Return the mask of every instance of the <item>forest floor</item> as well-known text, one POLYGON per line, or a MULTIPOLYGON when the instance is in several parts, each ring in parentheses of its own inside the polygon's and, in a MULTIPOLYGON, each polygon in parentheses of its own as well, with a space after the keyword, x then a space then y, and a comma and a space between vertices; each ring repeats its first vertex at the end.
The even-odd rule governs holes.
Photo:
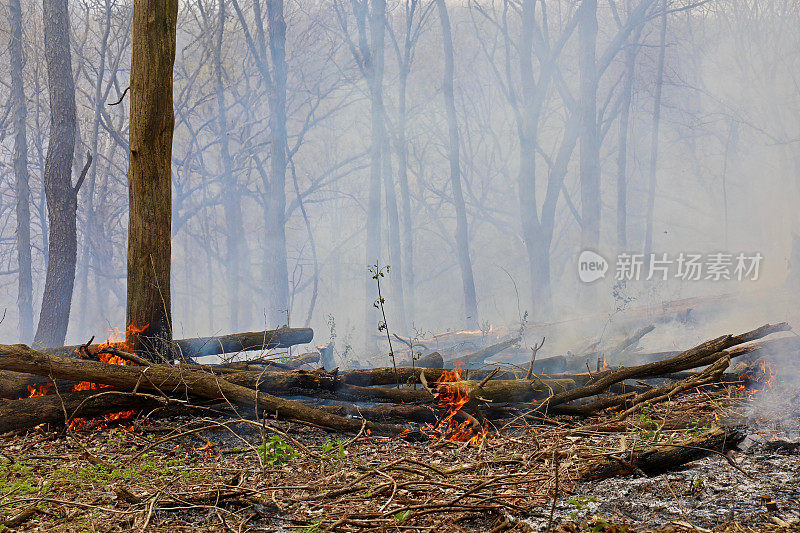
POLYGON ((362 434, 345 436, 286 422, 204 418, 139 419, 75 431, 38 430, 0 436, 0 525, 0 531, 112 532, 117 531, 177 532, 182 531, 426 531, 481 532, 558 530, 563 531, 800 531, 800 458, 796 435, 786 431, 786 422, 744 420, 748 405, 732 388, 659 404, 637 417, 611 428, 587 430, 586 426, 603 421, 562 418, 536 423, 519 418, 492 432, 479 446, 445 441, 410 442, 362 434), (733 458, 714 454, 675 472, 653 477, 617 477, 596 481, 579 481, 589 465, 608 456, 619 456, 646 447, 675 444, 718 425, 749 423, 748 438, 733 458))

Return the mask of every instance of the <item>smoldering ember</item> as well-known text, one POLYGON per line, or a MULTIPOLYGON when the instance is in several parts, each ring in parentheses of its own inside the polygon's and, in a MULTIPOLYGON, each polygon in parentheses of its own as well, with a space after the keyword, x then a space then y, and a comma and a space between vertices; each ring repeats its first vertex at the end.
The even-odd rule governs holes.
POLYGON ((800 62, 800 3, 789 0, 3 0, 0 6, 0 532, 530 532, 800 532, 800 62))

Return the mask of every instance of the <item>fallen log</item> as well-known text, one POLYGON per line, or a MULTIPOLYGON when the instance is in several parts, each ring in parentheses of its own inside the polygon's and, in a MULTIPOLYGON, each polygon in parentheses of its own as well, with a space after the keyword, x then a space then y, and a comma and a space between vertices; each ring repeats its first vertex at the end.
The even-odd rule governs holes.
POLYGON ((505 341, 503 341, 472 353, 450 359, 446 362, 451 366, 458 363, 466 364, 464 365, 483 363, 487 359, 522 341, 522 337, 516 337, 505 341))
MULTIPOLYGON (((15 400, 21 398, 26 398, 30 396, 31 390, 45 385, 53 381, 48 377, 38 376, 24 373, 0 370, 0 399, 15 400)), ((70 390, 77 382, 65 380, 56 380, 56 384, 60 390, 70 390)))
POLYGON ((105 389, 94 389, 57 395, 53 394, 16 400, 0 400, 0 433, 30 428, 46 423, 56 425, 63 425, 69 420, 79 417, 94 417, 122 411, 149 409, 168 406, 169 401, 162 397, 149 394, 125 392, 105 389))
POLYGON ((586 469, 581 476, 583 481, 600 480, 615 476, 622 476, 636 474, 642 474, 652 476, 671 471, 689 463, 715 453, 723 454, 727 451, 735 448, 746 436, 745 432, 737 428, 725 429, 717 428, 698 436, 676 444, 660 445, 654 446, 640 451, 634 450, 628 453, 613 454, 586 469))
MULTIPOLYGON (((279 398, 269 394, 231 383, 218 376, 203 372, 188 370, 178 365, 155 365, 147 367, 123 366, 59 356, 36 351, 25 345, 0 345, 0 369, 34 374, 63 379, 87 381, 128 389, 153 391, 179 398, 193 395, 209 399, 221 399, 254 409, 259 416, 264 412, 306 424, 341 431, 359 431, 363 424, 358 420, 336 416, 300 402, 279 398)), ((366 427, 376 434, 396 436, 407 433, 406 428, 369 422, 366 427)))
MULTIPOLYGON (((310 343, 313 338, 313 328, 293 328, 283 327, 278 329, 253 332, 248 332, 219 336, 183 339, 173 341, 177 352, 185 358, 192 358, 238 352, 279 348, 287 348, 295 345, 310 343)), ((77 345, 74 346, 52 347, 41 348, 41 352, 62 356, 70 356, 75 355, 81 346, 77 345)), ((99 350, 101 345, 89 345, 89 349, 99 350)))
POLYGON ((576 407, 572 414, 579 414, 583 416, 591 416, 604 409, 613 408, 624 408, 624 412, 620 413, 611 420, 612 423, 621 421, 631 414, 636 408, 645 402, 657 403, 668 399, 677 394, 717 381, 725 370, 730 364, 730 354, 720 358, 701 372, 692 374, 677 382, 648 390, 637 394, 633 393, 625 394, 604 398, 576 407))
POLYGON ((666 360, 632 367, 624 367, 595 374, 595 379, 585 386, 562 392, 554 395, 537 407, 537 411, 546 411, 549 407, 564 404, 577 399, 584 398, 602 393, 612 385, 628 379, 635 379, 691 369, 712 364, 717 360, 728 355, 732 357, 755 350, 758 346, 740 347, 737 351, 725 352, 726 349, 761 338, 772 333, 789 330, 790 326, 786 322, 774 325, 768 324, 749 332, 737 336, 727 335, 705 342, 674 357, 666 360))
POLYGON ((640 342, 643 337, 655 329, 655 325, 651 324, 641 328, 628 337, 624 339, 612 348, 606 350, 602 350, 590 355, 599 356, 603 356, 609 359, 634 347, 640 342))
MULTIPOLYGON (((339 373, 339 378, 343 383, 362 386, 394 385, 397 381, 393 367, 379 367, 368 369, 354 369, 339 373)), ((427 368, 404 366, 397 366, 397 375, 402 384, 420 384, 419 375, 423 372, 428 383, 436 382, 444 372, 453 372, 453 369, 427 368)), ((491 373, 494 369, 465 369, 461 375, 462 379, 482 379, 491 373)), ((493 377, 499 379, 518 379, 525 376, 526 371, 521 369, 517 372, 502 370, 493 377)), ((540 376, 545 378, 562 376, 540 376)))
MULTIPOLYGON (((403 402, 407 403, 432 400, 432 395, 425 389, 371 387, 350 384, 345 380, 339 380, 336 372, 318 370, 313 372, 305 371, 283 372, 240 372, 223 374, 224 378, 231 383, 273 394, 288 394, 348 401, 403 402)), ((445 382, 449 386, 457 386, 460 390, 493 402, 527 401, 543 399, 550 395, 552 391, 559 391, 576 387, 575 380, 570 378, 538 378, 533 380, 490 380, 478 389, 481 382, 477 380, 469 381, 445 382)), ((442 375, 442 370, 416 368, 417 373, 425 372, 426 378, 437 376, 428 382, 433 383, 442 375)))
POLYGON ((444 367, 444 360, 439 352, 432 352, 421 357, 412 364, 411 360, 405 360, 399 363, 399 366, 404 366, 420 368, 433 368, 440 369, 444 367))

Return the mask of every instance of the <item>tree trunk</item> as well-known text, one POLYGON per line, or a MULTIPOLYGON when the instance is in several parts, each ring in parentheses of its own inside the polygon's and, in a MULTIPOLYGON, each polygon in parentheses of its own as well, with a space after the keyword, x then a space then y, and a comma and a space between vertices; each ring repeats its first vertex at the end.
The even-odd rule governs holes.
MULTIPOLYGON (((310 343, 313 338, 313 330, 309 328, 283 328, 252 332, 246 332, 210 337, 204 337, 173 340, 174 349, 183 355, 190 358, 254 350, 266 350, 278 348, 286 348, 300 344, 310 343)), ((74 355, 80 346, 51 347, 41 348, 43 352, 57 355, 68 356, 74 355)))
POLYGON ((15 136, 14 143, 14 163, 16 206, 16 232, 18 255, 18 296, 17 301, 19 317, 19 333, 21 342, 31 342, 33 335, 33 297, 31 263, 29 187, 28 161, 26 127, 27 111, 24 88, 23 75, 24 57, 23 50, 22 14, 20 0, 10 0, 9 5, 11 31, 10 40, 12 98, 15 136))
POLYGON ((653 114, 653 126, 649 167, 649 176, 646 219, 646 227, 644 247, 645 258, 648 262, 652 249, 654 217, 654 207, 657 178, 657 165, 661 106, 665 52, 666 26, 667 28, 666 2, 662 2, 662 13, 660 23, 660 46, 658 56, 656 85, 655 90, 653 114))
MULTIPOLYGON (((103 217, 98 215, 95 205, 95 192, 98 168, 101 164, 101 158, 97 157, 97 161, 90 171, 87 182, 88 192, 84 194, 85 202, 82 208, 85 212, 85 225, 82 237, 82 261, 79 269, 78 278, 80 299, 79 306, 82 311, 79 316, 78 327, 80 332, 87 332, 102 321, 105 307, 102 303, 108 291, 101 286, 106 283, 99 280, 104 277, 99 273, 111 259, 104 256, 104 249, 109 249, 109 244, 102 231, 103 217), (92 298, 89 293, 89 273, 93 266, 95 282, 98 289, 92 298)), ((104 29, 100 45, 97 51, 100 60, 96 76, 94 90, 94 113, 90 143, 90 153, 98 154, 100 121, 106 104, 106 94, 103 89, 106 66, 106 58, 111 27, 111 19, 112 7, 110 1, 106 0, 104 4, 104 29)))
POLYGON ((627 146, 630 114, 632 99, 633 82, 635 78, 635 67, 638 41, 641 29, 635 32, 636 37, 629 43, 625 53, 625 77, 622 92, 621 110, 619 119, 617 165, 617 243, 620 251, 624 251, 627 246, 627 146))
MULTIPOLYGON (((382 267, 381 252, 381 156, 385 134, 383 93, 385 18, 386 0, 372 0, 369 16, 370 38, 369 57, 365 58, 367 82, 369 86, 371 109, 371 130, 369 190, 366 229, 366 264, 382 267)), ((375 292, 374 280, 365 274, 365 320, 364 325, 365 353, 372 353, 378 350, 373 332, 377 325, 377 319, 373 305, 375 292)), ((363 5, 366 10, 366 0, 363 5)))
POLYGON ((173 67, 175 55, 178 0, 135 0, 133 10, 133 46, 132 44, 129 185, 129 230, 127 276, 127 325, 143 328, 142 333, 129 333, 128 340, 136 351, 164 353, 171 352, 169 346, 172 336, 170 293, 171 227, 171 160, 174 123, 173 96, 173 67))
POLYGON ((456 215, 456 246, 461 273, 464 298, 465 323, 467 328, 474 330, 479 329, 479 322, 475 286, 472 265, 469 250, 469 242, 466 209, 461 184, 459 153, 459 136, 454 96, 454 52, 449 17, 445 0, 436 0, 441 24, 445 64, 443 83, 443 91, 447 118, 449 137, 448 153, 450 162, 450 178, 456 215))
POLYGON ((69 319, 74 282, 77 250, 76 221, 77 189, 72 186, 72 164, 74 157, 76 126, 76 114, 75 93, 71 63, 69 18, 66 0, 44 0, 43 7, 45 54, 48 76, 48 90, 50 97, 50 131, 44 175, 50 233, 48 245, 49 258, 41 311, 34 343, 40 345, 60 345, 64 343, 69 319))
POLYGON ((522 4, 520 49, 519 56, 522 103, 521 124, 517 125, 520 144, 520 163, 518 181, 519 203, 523 237, 526 247, 531 285, 531 312, 536 319, 544 319, 551 307, 549 252, 551 239, 543 234, 543 229, 540 223, 536 195, 536 161, 535 157, 540 112, 542 104, 542 95, 538 93, 533 71, 533 35, 535 22, 534 17, 534 0, 525 0, 522 4))
POLYGON ((222 48, 226 13, 226 0, 220 0, 218 13, 219 17, 216 40, 213 51, 215 78, 215 89, 218 111, 217 131, 220 142, 221 177, 223 193, 223 205, 226 227, 226 251, 225 262, 228 306, 229 310, 229 327, 231 331, 238 331, 240 322, 239 312, 240 308, 239 288, 241 276, 240 268, 246 261, 243 219, 238 184, 234 174, 228 139, 228 126, 223 73, 222 48))
POLYGON ((599 244, 601 210, 600 183, 599 142, 597 127, 597 89, 596 46, 598 29, 597 20, 597 0, 584 0, 580 5, 579 38, 579 65, 581 121, 580 164, 581 202, 581 215, 582 229, 581 244, 584 249, 596 249, 599 244))
POLYGON ((267 319, 270 326, 276 327, 289 323, 289 295, 285 224, 285 211, 286 207, 285 186, 287 135, 286 122, 286 93, 288 68, 286 61, 286 26, 284 18, 284 0, 267 0, 268 18, 269 49, 272 62, 272 81, 269 97, 270 116, 269 121, 271 149, 271 172, 265 217, 266 228, 265 257, 267 296, 267 319))
POLYGON ((383 150, 384 184, 386 203, 389 234, 388 250, 389 260, 392 270, 388 275, 392 291, 389 301, 395 313, 391 321, 394 330, 408 334, 403 281, 403 272, 402 247, 400 235, 400 223, 391 163, 391 153, 389 139, 387 134, 383 150))
POLYGON ((408 178, 408 151, 406 131, 407 113, 407 86, 410 52, 407 51, 405 60, 400 66, 400 77, 398 85, 398 107, 396 148, 398 169, 398 181, 400 186, 402 218, 402 256, 404 260, 404 268, 402 274, 404 275, 406 323, 413 325, 414 321, 415 287, 413 245, 413 225, 408 178))

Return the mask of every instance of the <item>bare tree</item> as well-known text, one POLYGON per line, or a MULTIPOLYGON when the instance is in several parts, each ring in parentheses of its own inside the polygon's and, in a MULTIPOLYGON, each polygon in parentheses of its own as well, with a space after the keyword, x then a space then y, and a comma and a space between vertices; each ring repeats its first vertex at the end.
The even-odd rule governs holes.
POLYGON ((73 187, 72 180, 72 165, 74 153, 76 126, 76 107, 70 47, 70 24, 66 0, 44 0, 43 9, 45 52, 48 76, 48 90, 50 98, 50 129, 44 176, 50 232, 49 236, 47 273, 38 327, 33 344, 54 346, 63 345, 69 320, 75 274, 77 247, 76 224, 77 195, 91 160, 89 159, 83 173, 73 187))
POLYGON ((620 113, 618 127, 617 168, 617 244, 620 250, 624 250, 627 246, 627 184, 628 162, 628 141, 630 118, 636 62, 638 51, 638 42, 641 36, 642 26, 639 24, 625 50, 625 69, 623 85, 621 91, 620 113))
POLYGON ((661 3, 662 12, 660 17, 659 50, 658 54, 655 92, 653 105, 652 134, 649 169, 646 222, 644 249, 645 258, 649 258, 652 251, 653 230, 657 173, 660 121, 661 115, 662 95, 666 46, 667 14, 666 0, 661 3))
POLYGON ((16 206, 16 233, 18 256, 18 293, 17 302, 19 313, 19 328, 20 342, 31 342, 33 335, 33 287, 32 280, 30 210, 29 201, 30 195, 28 165, 27 130, 27 108, 23 78, 24 55, 23 50, 22 12, 20 0, 9 0, 9 9, 11 24, 10 49, 11 61, 11 75, 13 110, 13 118, 15 134, 14 141, 14 163, 16 206))
POLYGON ((445 0, 436 0, 441 26, 445 64, 443 82, 443 92, 447 119, 449 140, 448 151, 450 166, 450 180, 456 214, 456 245, 459 265, 461 273, 464 301, 465 324, 468 329, 478 330, 479 322, 475 286, 471 259, 469 249, 469 243, 465 204, 461 184, 461 176, 459 156, 459 134, 456 113, 454 94, 454 55, 451 28, 445 0))
POLYGON ((264 261, 264 282, 266 287, 268 324, 277 326, 287 322, 289 314, 289 279, 287 261, 285 224, 286 220, 286 205, 285 182, 287 162, 287 128, 286 93, 288 70, 286 59, 286 29, 283 0, 267 0, 268 42, 264 30, 260 0, 253 1, 253 32, 247 22, 245 16, 237 0, 232 1, 245 35, 246 42, 262 80, 268 89, 270 154, 270 174, 266 173, 258 156, 253 155, 264 185, 265 204, 264 215, 265 228, 264 261))
POLYGON ((411 197, 408 176, 408 141, 407 137, 408 103, 407 85, 413 61, 415 48, 434 4, 420 0, 405 0, 404 7, 402 46, 391 25, 387 25, 396 56, 398 69, 397 98, 397 118, 394 130, 394 142, 397 161, 397 173, 400 191, 402 214, 402 252, 404 267, 399 273, 404 277, 405 299, 405 313, 408 323, 414 324, 415 292, 413 221, 411 206, 411 197))
POLYGON ((596 59, 596 50, 598 29, 597 16, 597 0, 586 0, 581 3, 579 10, 579 56, 581 123, 580 146, 581 214, 582 237, 581 244, 583 248, 595 248, 599 245, 601 204, 600 193, 600 174, 599 143, 597 125, 597 87, 598 83, 596 59))
MULTIPOLYGON (((366 265, 381 265, 381 206, 382 154, 385 143, 385 115, 383 98, 384 50, 385 43, 386 5, 385 0, 350 0, 356 24, 356 36, 357 44, 352 40, 343 6, 340 0, 335 0, 334 5, 337 17, 347 39, 351 53, 369 87, 370 115, 370 146, 369 151, 370 165, 367 208, 366 231, 366 265)), ((376 323, 373 295, 374 291, 373 280, 365 275, 364 327, 365 343, 365 353, 373 353, 376 349, 376 341, 373 333, 376 323)))

